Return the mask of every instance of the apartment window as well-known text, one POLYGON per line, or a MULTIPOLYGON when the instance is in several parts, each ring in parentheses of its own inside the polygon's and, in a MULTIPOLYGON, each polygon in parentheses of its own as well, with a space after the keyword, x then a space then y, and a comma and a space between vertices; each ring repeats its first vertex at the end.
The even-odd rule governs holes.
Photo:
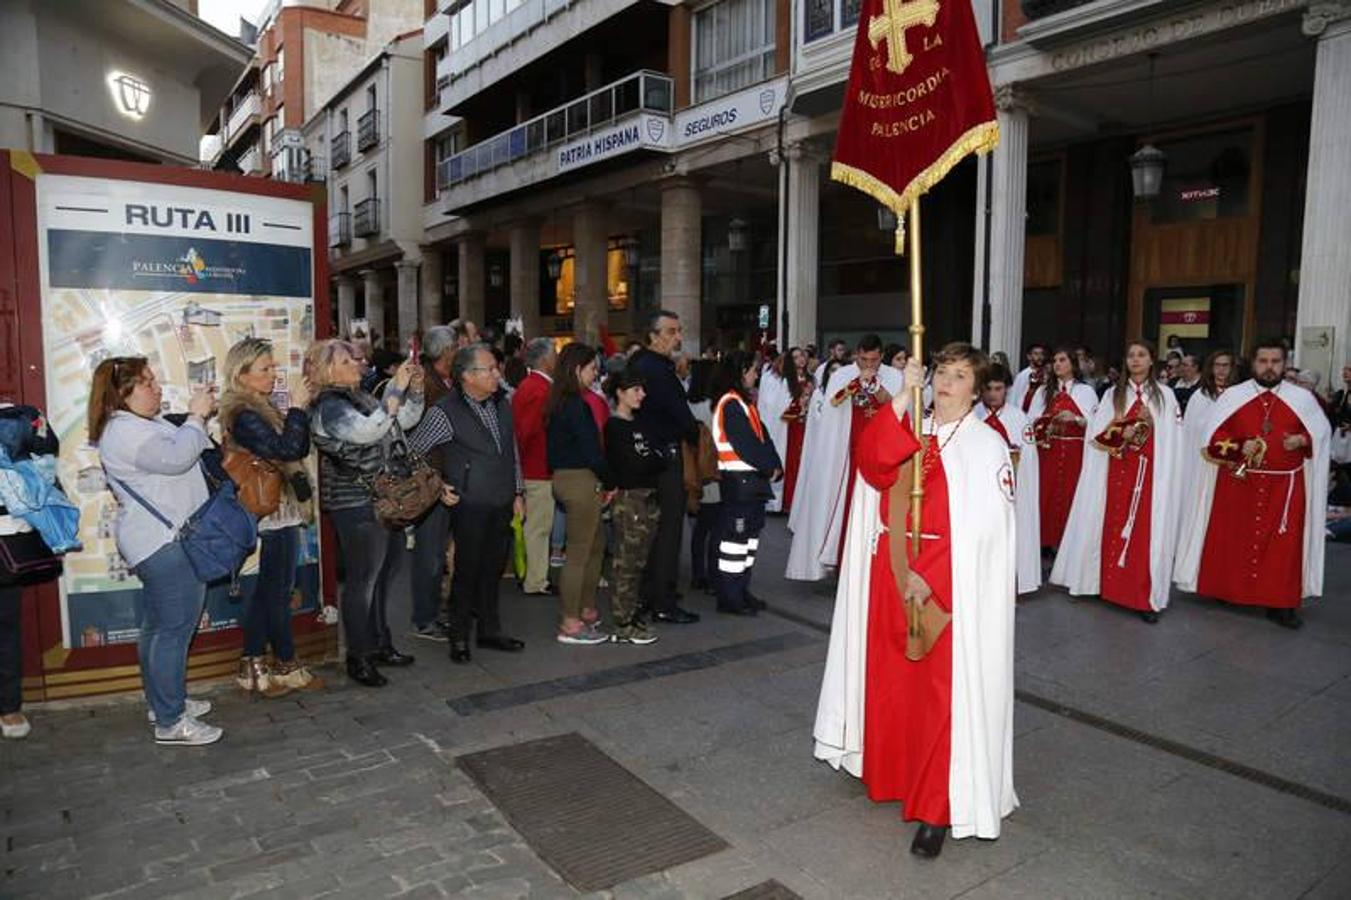
POLYGON ((338 207, 340 212, 346 213, 350 210, 349 191, 348 186, 344 185, 339 188, 339 198, 338 207))
POLYGON ((810 42, 832 34, 842 29, 851 28, 857 24, 860 12, 861 0, 806 0, 804 7, 804 41, 810 42))
POLYGON ((335 133, 342 134, 348 132, 348 111, 344 108, 338 112, 338 127, 335 133))
POLYGON ((505 0, 489 0, 489 8, 490 24, 495 23, 501 19, 505 13, 505 0))
POLYGON ((262 89, 264 96, 270 97, 272 92, 273 78, 273 67, 270 62, 262 69, 262 89))
POLYGON ((283 82, 285 77, 284 71, 285 69, 285 56, 283 47, 279 47, 277 51, 277 55, 275 63, 276 68, 275 77, 275 81, 278 85, 283 82))
POLYGON ((773 74, 775 61, 775 0, 722 0, 695 13, 693 28, 693 58, 694 102, 702 102, 763 80, 773 74))
POLYGON ((367 197, 371 199, 378 199, 378 185, 377 174, 375 170, 369 170, 367 173, 367 185, 368 183, 367 197))

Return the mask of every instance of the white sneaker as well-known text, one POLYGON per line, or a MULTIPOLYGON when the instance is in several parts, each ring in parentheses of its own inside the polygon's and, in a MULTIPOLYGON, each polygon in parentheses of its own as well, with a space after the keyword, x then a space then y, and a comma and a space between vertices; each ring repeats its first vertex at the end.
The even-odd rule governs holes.
POLYGON ((221 728, 206 724, 188 715, 184 715, 175 725, 169 728, 156 727, 154 731, 156 744, 165 745, 202 746, 214 743, 224 735, 221 728))
POLYGON ((597 645, 610 642, 609 636, 600 632, 593 626, 586 626, 577 632, 571 634, 562 631, 558 632, 556 639, 559 643, 574 645, 584 645, 588 646, 597 645))
POLYGON ((22 721, 16 724, 11 724, 0 722, 0 735, 5 739, 17 740, 26 738, 31 733, 31 724, 25 717, 22 721))
MULTIPOLYGON (((185 715, 193 718, 198 719, 210 713, 212 709, 212 705, 209 700, 188 698, 185 701, 185 715)), ((148 721, 152 724, 156 724, 156 715, 152 708, 148 713, 148 721)))

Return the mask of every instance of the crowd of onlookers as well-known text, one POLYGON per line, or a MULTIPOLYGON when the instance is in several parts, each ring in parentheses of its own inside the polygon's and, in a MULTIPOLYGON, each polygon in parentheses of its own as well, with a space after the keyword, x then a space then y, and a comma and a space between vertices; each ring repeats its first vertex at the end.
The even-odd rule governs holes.
MULTIPOLYGON (((789 510, 810 398, 850 356, 845 341, 831 342, 819 358, 815 347, 683 355, 681 323, 676 314, 657 310, 645 323, 643 339, 623 349, 483 333, 467 320, 427 329, 411 354, 340 339, 317 340, 305 353, 303 376, 277 395, 278 368, 268 341, 246 337, 228 350, 220 390, 197 388, 182 414, 165 413, 158 375, 143 356, 104 358, 93 374, 86 425, 119 508, 115 536, 120 553, 140 582, 138 658, 156 741, 199 746, 220 739, 221 730, 202 721, 211 704, 186 696, 186 658, 208 591, 178 540, 181 528, 233 473, 231 459, 267 470, 275 497, 257 517, 259 568, 240 610, 244 644, 236 681, 242 689, 265 698, 324 687, 297 655, 290 625, 302 531, 322 512, 335 528, 340 569, 339 611, 347 677, 370 688, 388 683, 383 670, 411 665, 415 658, 397 648, 387 609, 392 595, 409 594, 413 639, 446 643, 453 663, 468 663, 475 651, 520 652, 526 644, 507 630, 498 605, 504 574, 514 572, 525 595, 558 597, 557 641, 566 645, 651 644, 662 627, 696 623, 676 583, 686 518, 692 526, 689 588, 714 595, 721 613, 752 616, 764 605, 749 588, 765 513, 789 510), (432 492, 414 517, 393 525, 382 507, 382 477, 426 469, 432 492)), ((0 587, 0 725, 6 738, 29 733, 19 700, 19 586, 0 587)), ((1235 354, 1218 351, 1201 360, 1177 346, 1159 362, 1159 374, 1183 403, 1197 388, 1239 380, 1235 354)), ((55 457, 57 442, 37 409, 0 405, 0 444, 10 457, 55 457)), ((1334 423, 1334 458, 1340 465, 1333 501, 1349 491, 1346 464, 1351 462, 1351 400, 1346 389, 1321 399, 1334 423)), ((1083 347, 1070 351, 1079 374, 1101 395, 1122 375, 1083 347)), ((1050 367, 1046 346, 1032 345, 1026 359, 1033 373, 1050 367)), ((31 530, 0 507, 0 536, 31 530)), ((895 343, 881 353, 884 364, 904 368, 908 352, 895 343)), ((1291 378, 1317 393, 1317 375, 1295 371, 1291 378)))

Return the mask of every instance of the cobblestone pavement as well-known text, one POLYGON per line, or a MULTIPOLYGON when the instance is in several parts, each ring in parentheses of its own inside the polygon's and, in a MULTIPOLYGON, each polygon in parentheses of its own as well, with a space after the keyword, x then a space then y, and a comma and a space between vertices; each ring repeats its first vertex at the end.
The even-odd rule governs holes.
POLYGON ((775 610, 752 620, 716 615, 708 598, 687 598, 705 618, 698 626, 665 628, 657 645, 578 648, 553 643, 554 602, 504 592, 507 624, 530 644, 521 656, 478 652, 472 666, 450 666, 444 645, 403 639, 417 665, 390 672, 391 686, 381 691, 354 688, 332 669, 326 691, 252 703, 226 684, 206 690, 227 736, 210 749, 159 748, 152 744, 142 702, 131 699, 29 711, 36 730, 27 742, 0 742, 0 897, 572 897, 576 893, 539 860, 453 763, 461 753, 569 731, 579 732, 730 842, 730 850, 618 886, 616 897, 723 897, 773 878, 805 897, 1351 897, 1351 550, 1329 548, 1329 598, 1306 612, 1307 627, 1291 634, 1251 614, 1184 597, 1153 628, 1120 611, 1048 591, 1022 601, 1019 612, 1016 777, 1022 804, 997 842, 951 841, 938 862, 917 862, 906 851, 913 827, 900 822, 895 804, 872 805, 855 781, 812 761, 810 733, 831 607, 831 587, 783 582, 783 520, 773 520, 763 542, 755 589, 775 610))

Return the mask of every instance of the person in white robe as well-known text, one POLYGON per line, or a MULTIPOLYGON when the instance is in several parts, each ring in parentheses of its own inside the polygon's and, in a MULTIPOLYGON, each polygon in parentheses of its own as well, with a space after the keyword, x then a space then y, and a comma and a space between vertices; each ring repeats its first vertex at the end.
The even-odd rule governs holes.
MULTIPOLYGON (((846 479, 850 471, 849 453, 854 414, 850 402, 833 403, 833 399, 861 374, 859 364, 853 363, 839 367, 831 377, 819 402, 810 414, 793 506, 789 514, 788 526, 792 536, 785 576, 790 580, 819 581, 837 565, 846 511, 846 479)), ((893 397, 902 385, 902 372, 875 362, 872 372, 885 390, 893 397)), ((880 361, 880 344, 874 356, 880 361)))
POLYGON ((988 424, 992 414, 1000 426, 997 430, 1007 440, 1016 475, 1015 498, 1015 512, 1017 527, 1017 589, 1019 594, 1033 593, 1040 588, 1042 581, 1039 517, 1040 512, 1039 467, 1036 442, 1029 426, 1030 420, 1023 411, 1008 400, 1008 371, 996 366, 983 391, 981 401, 975 408, 975 414, 988 424))
MULTIPOLYGON (((782 461, 787 459, 788 423, 782 419, 782 415, 792 400, 787 383, 781 373, 781 360, 775 360, 772 364, 766 365, 762 372, 756 404, 761 420, 782 461)), ((781 512, 784 492, 784 480, 780 479, 771 484, 773 495, 766 503, 766 511, 772 513, 781 512)))
POLYGON ((1026 400, 1028 394, 1043 383, 1048 348, 1044 344, 1034 343, 1028 349, 1025 357, 1027 366, 1017 373, 1009 390, 1008 402, 1024 412, 1029 411, 1029 404, 1026 400))

